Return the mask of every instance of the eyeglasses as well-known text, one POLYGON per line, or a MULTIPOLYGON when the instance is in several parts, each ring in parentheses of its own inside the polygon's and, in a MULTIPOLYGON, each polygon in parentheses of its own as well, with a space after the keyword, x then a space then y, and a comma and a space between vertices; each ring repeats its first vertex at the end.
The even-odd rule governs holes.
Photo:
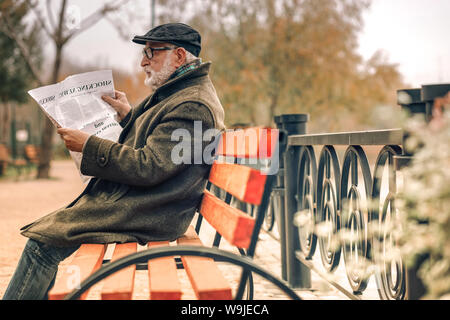
POLYGON ((146 56, 149 60, 153 58, 154 54, 154 51, 156 51, 173 50, 177 48, 175 47, 156 47, 158 48, 146 47, 148 48, 144 48, 142 54, 146 56))

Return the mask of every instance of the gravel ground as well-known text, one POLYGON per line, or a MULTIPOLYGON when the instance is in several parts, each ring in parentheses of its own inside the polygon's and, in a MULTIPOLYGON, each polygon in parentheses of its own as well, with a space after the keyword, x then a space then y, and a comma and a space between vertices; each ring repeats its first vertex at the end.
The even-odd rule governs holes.
POLYGON ((51 172, 52 179, 46 180, 36 180, 29 177, 22 177, 19 181, 2 179, 0 182, 0 217, 1 221, 0 228, 0 296, 2 296, 6 288, 18 262, 27 239, 20 234, 19 229, 23 226, 67 204, 71 201, 83 190, 84 186, 77 172, 74 164, 70 161, 54 161, 51 172))

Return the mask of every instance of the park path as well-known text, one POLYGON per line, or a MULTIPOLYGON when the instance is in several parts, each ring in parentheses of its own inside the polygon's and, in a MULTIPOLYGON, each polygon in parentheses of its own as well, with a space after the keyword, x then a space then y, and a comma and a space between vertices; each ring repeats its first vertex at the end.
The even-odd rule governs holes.
MULTIPOLYGON (((54 161, 51 172, 52 180, 37 180, 30 178, 21 178, 19 181, 0 179, 0 298, 4 293, 17 264, 27 239, 20 235, 19 228, 67 204, 77 197, 84 188, 73 161, 54 161)), ((278 242, 265 233, 261 233, 260 240, 258 244, 255 259, 258 264, 262 265, 276 275, 280 276, 280 247, 278 242)), ((314 290, 297 291, 303 299, 319 300, 326 299, 348 299, 332 287, 327 285, 313 274, 312 281, 314 290)), ((255 275, 255 298, 273 300, 286 299, 286 296, 270 283, 255 275)), ((147 295, 146 290, 145 271, 138 271, 136 278, 136 288, 142 287, 143 294, 136 295, 135 299, 146 299, 147 295)), ((227 265, 220 266, 226 276, 232 283, 236 283, 234 267, 227 265)), ((186 299, 194 298, 192 291, 187 290, 182 298, 186 299)), ((100 290, 93 288, 88 297, 95 298, 100 290)))
POLYGON ((0 296, 2 296, 15 269, 27 239, 21 235, 19 229, 23 226, 67 204, 71 201, 83 190, 84 186, 80 178, 72 161, 55 161, 52 166, 51 173, 52 178, 48 180, 37 180, 30 177, 22 177, 18 181, 1 179, 0 182, 0 291, 0 296))

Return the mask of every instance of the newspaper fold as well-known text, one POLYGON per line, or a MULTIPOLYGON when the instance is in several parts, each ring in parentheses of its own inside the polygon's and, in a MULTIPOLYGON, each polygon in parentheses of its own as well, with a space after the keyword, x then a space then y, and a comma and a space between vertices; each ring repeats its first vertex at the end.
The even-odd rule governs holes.
MULTIPOLYGON (((116 142, 118 139, 122 129, 118 122, 117 113, 112 107, 101 99, 102 96, 107 95, 113 97, 115 96, 114 86, 112 74, 112 70, 102 70, 69 76, 64 80, 56 84, 40 87, 27 92, 39 105, 43 111, 56 127, 76 129, 98 137, 116 142)), ((75 152, 69 151, 79 171, 81 163, 82 155, 80 152, 75 152)), ((80 173, 83 182, 87 183, 91 177, 84 175, 80 173)))

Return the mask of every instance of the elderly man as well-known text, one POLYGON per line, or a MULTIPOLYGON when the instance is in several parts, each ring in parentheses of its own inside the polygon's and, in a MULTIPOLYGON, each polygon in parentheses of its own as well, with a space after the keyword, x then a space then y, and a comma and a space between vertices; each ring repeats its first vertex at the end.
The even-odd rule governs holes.
MULTIPOLYGON (((141 65, 147 76, 145 82, 154 92, 138 106, 131 109, 124 93, 116 92, 116 98, 103 97, 118 113, 123 130, 117 143, 86 134, 80 131, 65 128, 57 130, 69 150, 82 152, 81 173, 94 177, 80 196, 67 206, 52 213, 22 228, 22 234, 29 238, 17 268, 3 298, 8 299, 44 299, 53 284, 59 262, 69 256, 83 243, 114 243, 137 242, 143 244, 152 240, 173 240, 182 235, 190 224, 206 184, 207 175, 210 167, 207 163, 175 163, 171 158, 172 150, 178 142, 171 138, 173 131, 179 129, 187 130, 194 138, 194 122, 200 123, 203 131, 211 129, 224 130, 224 112, 208 75, 210 63, 202 63, 198 56, 201 49, 201 38, 199 33, 188 25, 177 22, 156 27, 143 36, 134 37, 133 42, 144 45, 141 65)), ((200 142, 203 149, 210 141, 192 141, 192 145, 200 142)))

